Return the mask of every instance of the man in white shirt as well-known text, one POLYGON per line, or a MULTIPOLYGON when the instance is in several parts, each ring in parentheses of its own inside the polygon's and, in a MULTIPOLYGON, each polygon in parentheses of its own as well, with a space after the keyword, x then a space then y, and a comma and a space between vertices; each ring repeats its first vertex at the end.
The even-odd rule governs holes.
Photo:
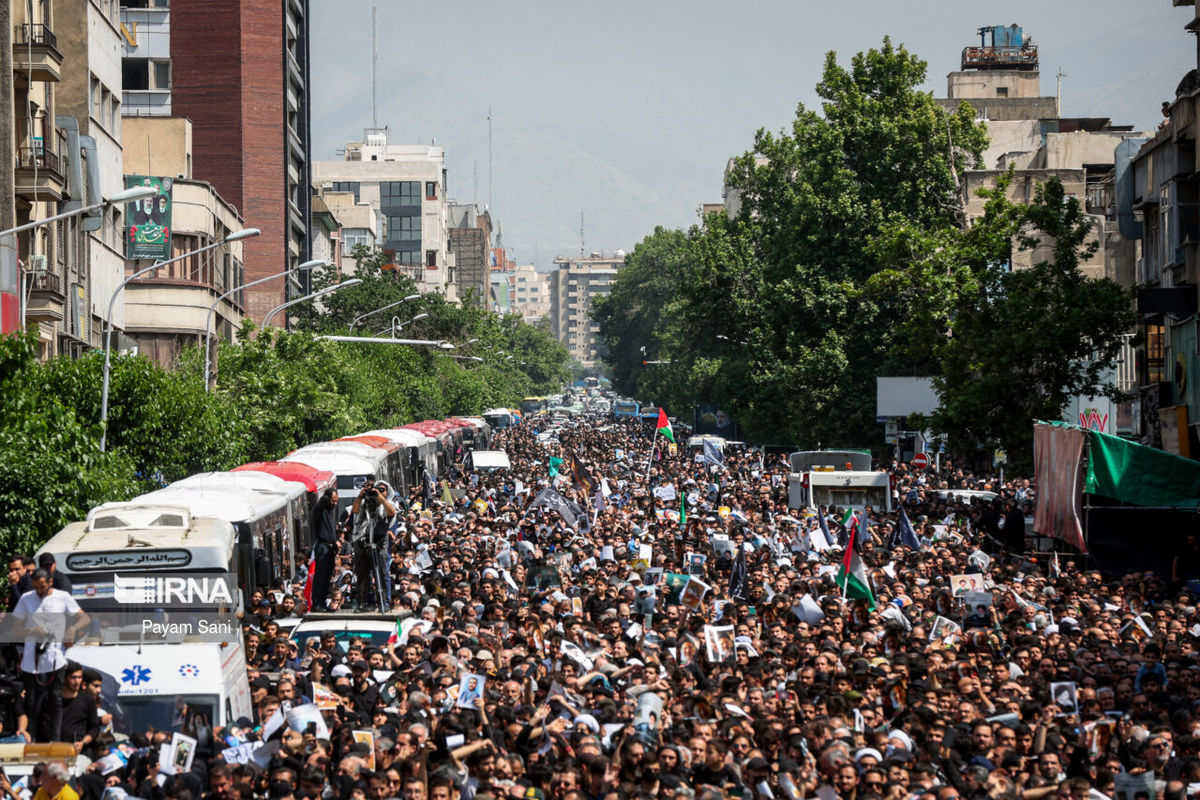
POLYGON ((36 741, 57 741, 61 728, 63 675, 66 665, 65 648, 73 642, 77 633, 87 627, 90 620, 70 594, 53 588, 52 577, 46 569, 38 568, 32 575, 33 590, 22 594, 13 612, 20 633, 25 634, 23 655, 20 667, 25 688, 27 711, 36 741))

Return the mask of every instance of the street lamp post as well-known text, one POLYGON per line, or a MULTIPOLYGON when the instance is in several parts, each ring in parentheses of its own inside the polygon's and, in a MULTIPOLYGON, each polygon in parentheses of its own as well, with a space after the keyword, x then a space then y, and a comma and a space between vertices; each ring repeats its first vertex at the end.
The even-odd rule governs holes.
POLYGON ((453 344, 440 340, 393 339, 370 337, 334 335, 323 335, 315 338, 322 340, 341 342, 384 344, 398 344, 412 346, 434 347, 444 350, 451 350, 456 349, 453 344))
POLYGON ((108 199, 95 204, 84 206, 43 219, 35 220, 0 232, 0 238, 28 230, 71 217, 89 213, 107 206, 135 202, 157 196, 159 191, 153 187, 141 186, 127 189, 115 194, 108 199))
POLYGON ((396 338, 396 334, 404 328, 405 326, 429 317, 429 314, 424 312, 417 315, 405 322, 401 323, 398 316, 393 316, 390 328, 385 328, 375 333, 378 335, 387 330, 391 330, 391 338, 396 338))
MULTIPOLYGON (((98 203, 81 207, 42 219, 32 221, 0 232, 0 239, 54 222, 76 216, 83 215, 107 206, 135 202, 157 196, 158 192, 154 187, 139 186, 129 188, 115 194, 109 198, 98 203)), ((25 275, 23 273, 18 281, 17 289, 19 293, 21 329, 25 329, 26 309, 25 275)))
POLYGON ((307 295, 284 303, 276 307, 269 312, 264 319, 263 328, 269 327, 271 321, 277 312, 289 307, 312 299, 316 299, 325 296, 341 289, 363 283, 362 279, 355 278, 336 284, 335 284, 307 295))
MULTIPOLYGON (((217 241, 161 262, 157 261, 152 265, 136 271, 122 282, 111 295, 108 310, 105 333, 105 357, 102 382, 101 433, 100 451, 105 453, 106 443, 108 406, 111 363, 111 339, 113 311, 117 297, 130 282, 143 275, 188 257, 210 250, 227 243, 253 237, 261 234, 258 228, 247 228, 236 231, 217 241)), ((120 196, 115 194, 114 199, 120 196)))
POLYGON ((414 294, 405 297, 402 299, 365 313, 353 320, 350 326, 349 333, 352 336, 355 325, 363 319, 374 314, 387 310, 403 303, 419 299, 422 295, 418 294, 414 294))
POLYGON ((220 302, 235 293, 247 288, 278 278, 330 264, 330 262, 319 259, 305 262, 294 268, 246 283, 228 291, 217 298, 210 307, 206 321, 204 363, 204 385, 207 393, 209 390, 209 383, 211 358, 210 354, 212 319, 220 302))

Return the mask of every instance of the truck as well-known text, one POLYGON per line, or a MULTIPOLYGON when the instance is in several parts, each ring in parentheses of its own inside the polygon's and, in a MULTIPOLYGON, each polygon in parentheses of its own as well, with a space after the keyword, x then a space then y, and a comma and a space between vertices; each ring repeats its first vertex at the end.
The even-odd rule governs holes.
POLYGON ((822 506, 827 510, 834 508, 862 510, 867 505, 880 512, 891 512, 891 476, 885 471, 871 470, 871 454, 866 451, 844 450, 797 451, 789 456, 789 507, 794 510, 807 510, 815 512, 822 506))

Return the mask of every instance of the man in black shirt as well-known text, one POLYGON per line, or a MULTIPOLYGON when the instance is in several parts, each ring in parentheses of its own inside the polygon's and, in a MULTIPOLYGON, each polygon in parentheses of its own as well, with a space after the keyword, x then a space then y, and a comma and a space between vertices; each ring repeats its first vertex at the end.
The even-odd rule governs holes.
POLYGON ((74 742, 77 754, 89 747, 99 733, 99 720, 95 697, 92 692, 85 689, 83 684, 84 670, 80 665, 71 662, 66 669, 62 691, 62 713, 61 732, 55 741, 74 742))
POLYGON ((335 558, 338 538, 336 513, 338 504, 338 494, 336 488, 330 488, 318 501, 312 512, 311 526, 315 540, 314 553, 315 568, 312 586, 311 602, 313 610, 325 610, 335 558))

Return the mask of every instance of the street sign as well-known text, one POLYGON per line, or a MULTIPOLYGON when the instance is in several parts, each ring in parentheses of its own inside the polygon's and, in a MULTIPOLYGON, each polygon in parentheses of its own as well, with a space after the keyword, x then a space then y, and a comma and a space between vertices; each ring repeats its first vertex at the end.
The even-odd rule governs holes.
POLYGON ((920 452, 915 454, 911 462, 912 466, 916 469, 921 470, 928 468, 930 461, 929 455, 924 452, 920 452))

